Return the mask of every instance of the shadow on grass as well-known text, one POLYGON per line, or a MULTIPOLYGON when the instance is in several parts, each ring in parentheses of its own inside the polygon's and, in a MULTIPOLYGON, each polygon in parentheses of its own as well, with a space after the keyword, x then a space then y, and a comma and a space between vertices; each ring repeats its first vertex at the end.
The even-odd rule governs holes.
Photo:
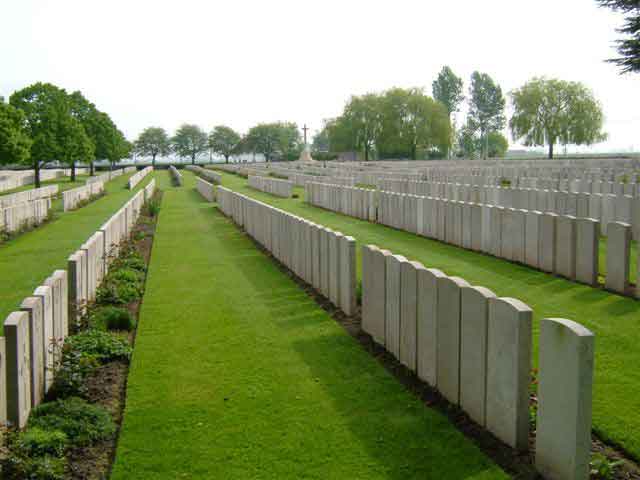
POLYGON ((331 397, 341 417, 367 450, 371 458, 375 458, 385 469, 387 478, 401 480, 408 478, 432 478, 465 479, 481 476, 500 476, 498 468, 471 443, 455 430, 448 420, 438 413, 425 407, 408 393, 394 378, 389 375, 345 333, 322 336, 294 342, 293 346, 323 388, 331 397))

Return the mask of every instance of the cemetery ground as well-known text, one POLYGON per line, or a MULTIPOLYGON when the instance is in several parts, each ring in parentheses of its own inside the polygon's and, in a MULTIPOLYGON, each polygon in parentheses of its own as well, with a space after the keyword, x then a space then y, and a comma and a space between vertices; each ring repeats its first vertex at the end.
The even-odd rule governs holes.
MULTIPOLYGON (((437 268, 449 275, 459 276, 474 284, 479 284, 492 290, 499 296, 518 298, 530 306, 534 312, 533 337, 537 339, 540 319, 557 317, 574 319, 593 331, 596 337, 593 403, 593 429, 602 440, 619 447, 636 460, 640 459, 640 372, 637 367, 640 362, 640 304, 637 300, 573 282, 498 258, 467 250, 406 232, 314 207, 304 202, 304 189, 297 188, 295 192, 299 198, 283 199, 248 188, 246 178, 221 172, 224 186, 238 192, 355 238, 357 242, 357 262, 360 267, 360 246, 374 244, 422 263, 429 268, 437 268)), ((537 365, 537 346, 534 342, 533 363, 537 365)), ((601 240, 601 258, 606 246, 601 240)), ((635 263, 631 269, 635 274, 635 263)))
MULTIPOLYGON (((68 256, 73 252, 136 192, 147 184, 152 177, 147 177, 133 192, 125 188, 130 175, 122 175, 104 184, 108 194, 74 211, 62 212, 61 206, 55 207, 53 220, 33 230, 19 235, 0 245, 0 278, 11 280, 0 282, 0 315, 4 318, 19 305, 23 298, 30 295, 35 287, 55 269, 66 268, 68 256)), ((61 204, 61 200, 55 201, 61 204)))
POLYGON ((155 174, 160 188, 164 190, 129 376, 126 407, 111 479, 148 478, 449 478, 454 479, 507 478, 506 474, 436 410, 427 407, 401 384, 298 285, 229 220, 194 190, 195 176, 184 170, 184 187, 172 187, 168 172, 155 174))
MULTIPOLYGON (((71 181, 71 177, 65 177, 43 181, 41 183, 41 187, 58 184, 59 188, 59 192, 84 185, 89 176, 83 175, 77 175, 75 181, 71 181)), ((6 190, 0 192, 0 196, 24 191, 34 189, 36 185, 32 184, 28 184, 14 189, 6 190)))

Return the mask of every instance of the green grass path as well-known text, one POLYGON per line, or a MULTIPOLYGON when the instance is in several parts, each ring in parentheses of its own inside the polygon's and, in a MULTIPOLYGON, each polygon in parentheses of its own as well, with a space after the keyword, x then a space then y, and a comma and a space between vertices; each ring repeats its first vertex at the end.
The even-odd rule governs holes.
MULTIPOLYGON (((569 281, 500 259, 466 250, 405 232, 321 209, 303 202, 304 190, 296 189, 299 199, 282 199, 248 188, 245 178, 223 173, 223 184, 227 187, 315 222, 355 237, 358 243, 357 253, 360 266, 360 245, 374 244, 418 261, 431 268, 439 268, 449 275, 460 276, 475 285, 487 287, 499 296, 519 298, 534 310, 534 335, 537 339, 540 318, 560 317, 578 321, 596 334, 593 421, 594 429, 602 436, 621 445, 635 457, 640 459, 640 353, 640 302, 569 281)), ((537 343, 533 360, 537 365, 537 343)))
POLYGON ((194 191, 194 175, 184 171, 185 188, 171 188, 167 171, 158 174, 165 191, 157 229, 128 384, 126 410, 111 480, 138 479, 391 479, 432 478, 465 479, 506 478, 505 474, 438 413, 423 406, 265 255, 255 248, 246 236, 194 191))
POLYGON ((123 175, 105 184, 107 195, 77 210, 66 212, 56 211, 56 216, 54 220, 46 224, 0 245, 0 319, 4 320, 9 313, 18 308, 22 300, 33 292, 55 269, 66 268, 68 256, 76 250, 114 213, 137 191, 148 183, 150 175, 133 192, 125 188, 130 175, 123 175))

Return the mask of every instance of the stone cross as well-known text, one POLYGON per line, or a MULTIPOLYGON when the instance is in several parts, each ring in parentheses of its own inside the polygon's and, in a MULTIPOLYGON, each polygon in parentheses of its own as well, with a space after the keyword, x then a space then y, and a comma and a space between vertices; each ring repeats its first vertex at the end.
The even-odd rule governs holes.
POLYGON ((305 125, 307 124, 305 124, 302 129, 304 133, 304 143, 306 146, 307 142, 307 132, 309 129, 310 128, 305 125))

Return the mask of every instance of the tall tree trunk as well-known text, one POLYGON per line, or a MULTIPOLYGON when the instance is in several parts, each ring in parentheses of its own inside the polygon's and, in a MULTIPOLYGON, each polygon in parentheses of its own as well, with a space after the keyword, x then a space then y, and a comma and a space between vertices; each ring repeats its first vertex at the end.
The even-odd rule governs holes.
POLYGON ((71 182, 75 182, 76 180, 76 165, 74 160, 71 165, 71 182))
POLYGON ((368 161, 369 157, 369 149, 368 145, 365 145, 365 162, 368 161))
POLYGON ((192 154, 192 165, 195 165, 195 154, 192 154))
POLYGON ((225 163, 228 164, 229 162, 229 155, 225 155, 225 163))
POLYGON ((94 162, 92 159, 90 162, 90 176, 94 176, 95 175, 95 171, 94 162))
POLYGON ((153 168, 155 168, 156 162, 156 155, 158 155, 154 153, 152 156, 152 164, 153 168))
POLYGON ((40 179, 40 165, 39 160, 35 160, 34 165, 35 187, 36 188, 40 188, 41 184, 40 179))
POLYGON ((554 145, 553 141, 550 141, 549 144, 548 153, 548 157, 549 159, 553 159, 553 151, 554 145))

